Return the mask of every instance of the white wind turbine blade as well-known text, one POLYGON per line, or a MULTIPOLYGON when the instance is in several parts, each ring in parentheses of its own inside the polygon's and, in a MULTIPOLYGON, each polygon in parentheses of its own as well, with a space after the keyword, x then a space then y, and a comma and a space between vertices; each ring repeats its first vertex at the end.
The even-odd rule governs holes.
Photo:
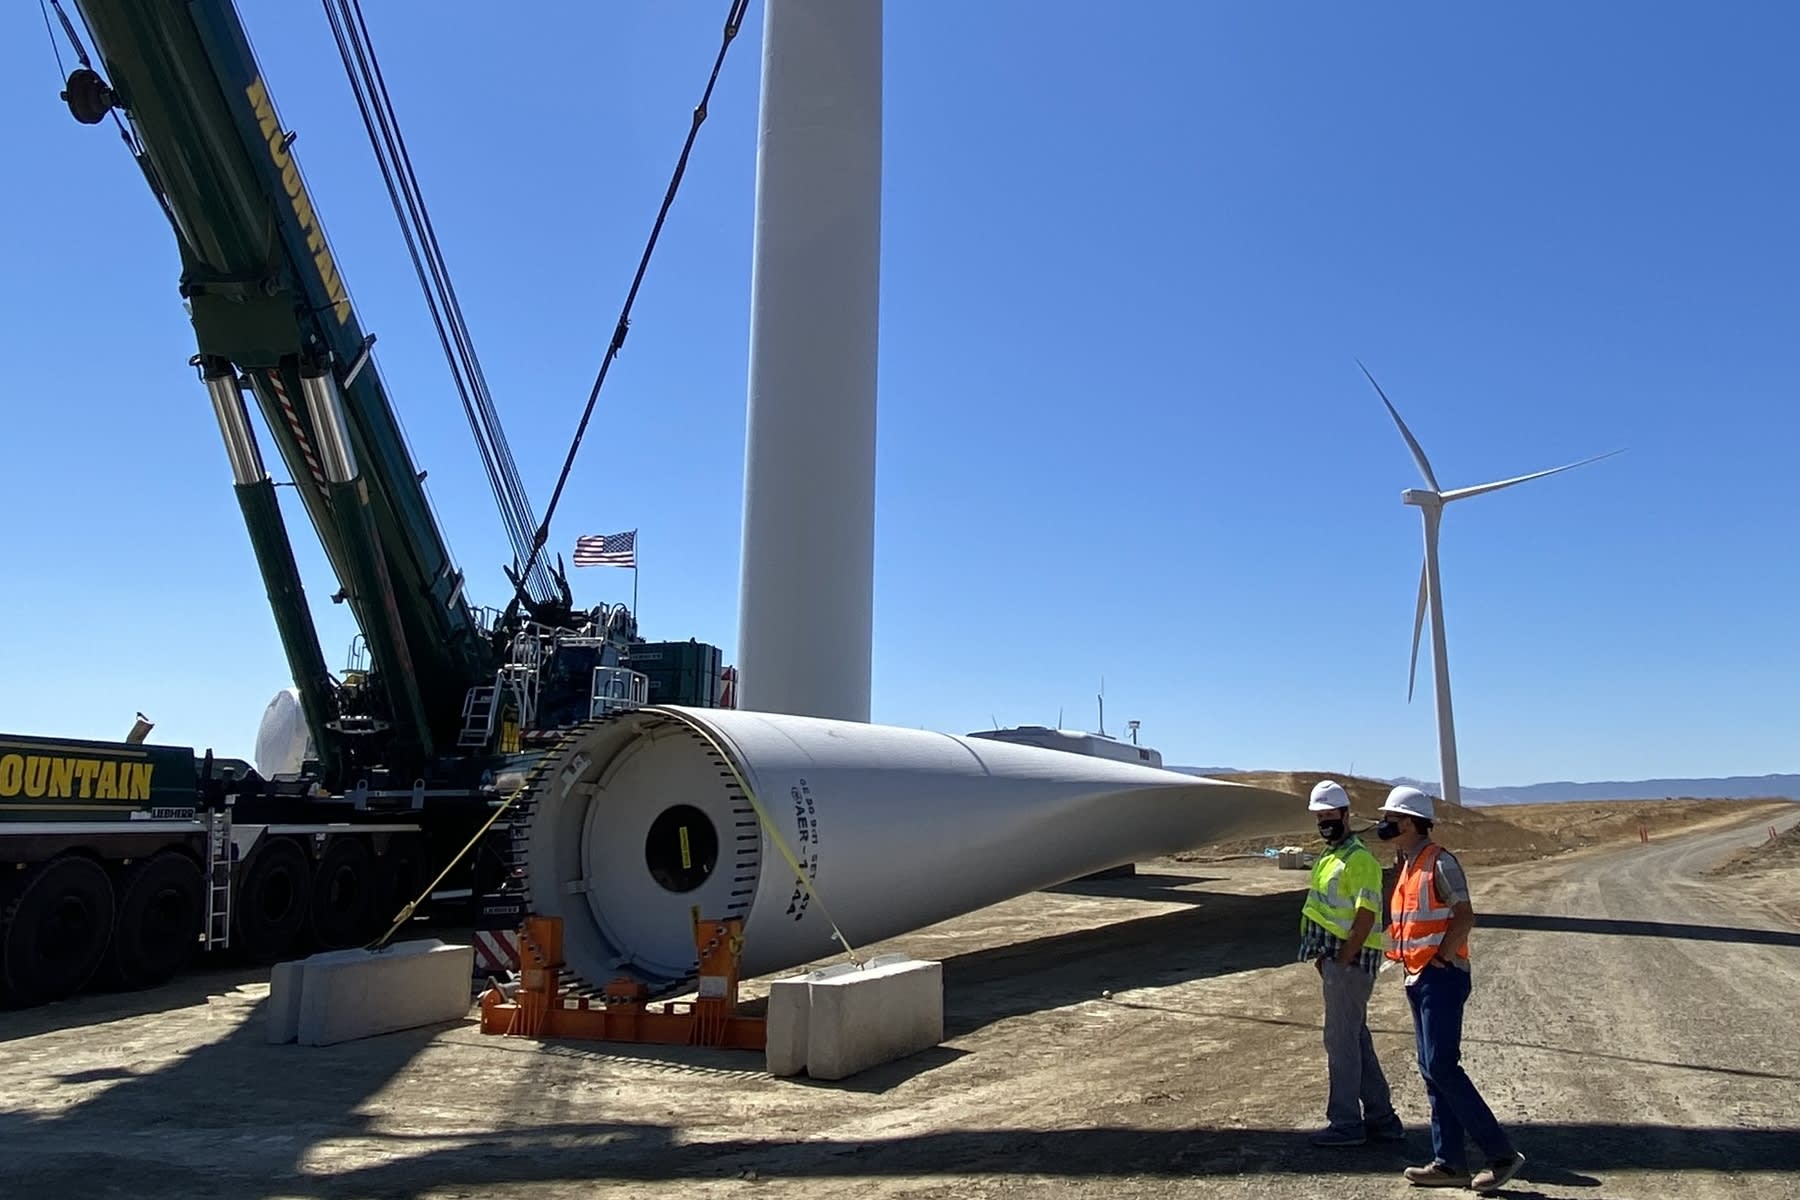
POLYGON ((1407 444, 1419 469, 1433 491, 1442 491, 1422 448, 1416 440, 1367 368, 1358 359, 1358 365, 1375 388, 1407 444))
POLYGON ((1421 632, 1427 604, 1427 564, 1422 562, 1414 627, 1412 639, 1411 660, 1409 664, 1409 678, 1408 699, 1409 703, 1413 696, 1416 676, 1416 665, 1421 632))
POLYGON ((1562 466, 1500 481, 1458 489, 1442 493, 1442 499, 1446 502, 1483 494, 1566 471, 1604 459, 1624 451, 1620 449, 1562 466))

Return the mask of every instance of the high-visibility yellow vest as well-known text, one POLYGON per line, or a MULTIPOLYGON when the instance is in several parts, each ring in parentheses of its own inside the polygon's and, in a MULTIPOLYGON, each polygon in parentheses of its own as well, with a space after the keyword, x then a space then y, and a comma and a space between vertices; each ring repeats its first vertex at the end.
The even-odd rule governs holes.
POLYGON ((1380 950, 1385 945, 1381 919, 1382 901, 1382 875, 1379 863, 1357 837, 1352 836, 1319 856, 1314 864, 1308 895, 1302 910, 1302 928, 1311 920, 1340 939, 1348 939, 1357 908, 1362 907, 1372 912, 1376 920, 1364 943, 1364 948, 1380 950))

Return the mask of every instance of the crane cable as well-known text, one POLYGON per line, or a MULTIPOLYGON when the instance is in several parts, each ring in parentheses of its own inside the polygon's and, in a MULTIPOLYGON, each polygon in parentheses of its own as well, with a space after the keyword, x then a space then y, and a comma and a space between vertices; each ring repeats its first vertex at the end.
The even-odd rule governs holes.
MULTIPOLYGON (((464 321, 424 202, 358 5, 339 4, 343 21, 326 0, 325 5, 369 138, 382 172, 475 440, 518 560, 522 560, 527 532, 534 520, 464 321), (419 261, 422 245, 426 262, 419 261)), ((542 598, 550 594, 546 572, 527 577, 542 598)))
POLYGON ((549 599, 554 593, 548 569, 528 553, 530 531, 536 521, 450 278, 358 0, 322 0, 351 86, 477 447, 521 570, 519 578, 536 599, 549 599))
POLYGON ((721 43, 701 98, 693 111, 691 125, 626 298, 606 352, 594 382, 543 519, 532 541, 527 568, 535 561, 546 542, 550 525, 611 364, 620 352, 628 330, 629 316, 667 216, 675 198, 699 130, 707 115, 707 108, 726 55, 742 24, 749 0, 730 0, 721 43))

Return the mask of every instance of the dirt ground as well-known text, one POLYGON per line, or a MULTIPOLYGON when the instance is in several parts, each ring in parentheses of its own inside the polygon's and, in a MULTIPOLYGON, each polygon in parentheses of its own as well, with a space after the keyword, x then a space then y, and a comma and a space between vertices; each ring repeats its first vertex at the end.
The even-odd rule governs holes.
MULTIPOLYGON (((1472 865, 1503 865, 1551 857, 1574 849, 1638 840, 1641 829, 1650 836, 1719 819, 1735 820, 1755 805, 1760 812, 1800 814, 1800 806, 1784 800, 1756 801, 1678 798, 1673 799, 1468 807, 1437 804, 1437 837, 1472 865)), ((1269 845, 1294 844, 1316 849, 1316 830, 1304 808, 1304 799, 1319 780, 1328 776, 1344 785, 1352 800, 1352 825, 1374 846, 1373 826, 1391 785, 1384 781, 1325 772, 1258 772, 1223 775, 1219 778, 1285 792, 1296 796, 1295 823, 1278 838, 1237 841, 1176 857, 1183 862, 1206 862, 1219 854, 1259 854, 1269 845)))
MULTIPOLYGON (((320 1049, 263 1042, 266 974, 198 973, 150 994, 98 996, 0 1017, 0 1196, 533 1198, 551 1200, 608 1195, 942 1197, 1407 1196, 1399 1168, 1429 1158, 1425 1102, 1400 981, 1385 972, 1371 1006, 1371 1028, 1411 1135, 1407 1146, 1317 1151, 1303 1137, 1323 1119, 1318 978, 1293 958, 1304 875, 1262 861, 1164 862, 1141 864, 1137 877, 1082 883, 1020 898, 869 950, 899 950, 945 962, 946 1039, 940 1048, 839 1083, 770 1078, 755 1054, 483 1037, 471 1021, 320 1049)), ((1800 993, 1800 927, 1792 901, 1800 866, 1771 868, 1761 892, 1708 874, 1717 862, 1797 822, 1800 807, 1744 804, 1681 832, 1665 825, 1640 844, 1635 827, 1563 856, 1471 870, 1477 908, 1476 985, 1465 1025, 1464 1062, 1531 1161, 1506 1194, 1557 1198, 1790 1197, 1800 1191, 1800 1038, 1793 1033, 1793 997, 1800 993)))
POLYGON ((1734 876, 1766 876, 1772 873, 1781 874, 1788 868, 1800 866, 1800 826, 1789 827, 1784 833, 1773 821, 1769 827, 1771 836, 1754 846, 1739 850, 1712 868, 1712 874, 1734 876))

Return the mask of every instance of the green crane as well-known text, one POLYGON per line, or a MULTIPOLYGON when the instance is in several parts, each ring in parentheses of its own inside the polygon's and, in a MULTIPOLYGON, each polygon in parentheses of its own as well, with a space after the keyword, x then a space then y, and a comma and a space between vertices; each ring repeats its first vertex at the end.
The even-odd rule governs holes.
MULTIPOLYGON (((197 348, 193 359, 219 421, 239 500, 326 784, 333 789, 377 766, 404 779, 423 774, 457 745, 471 689, 495 680, 503 644, 479 619, 428 504, 343 274, 304 178, 294 144, 230 0, 77 0, 95 47, 96 62, 74 72, 63 96, 83 123, 118 120, 151 188, 169 218, 181 257, 180 291, 190 310, 197 348), (246 396, 256 404, 341 587, 333 599, 349 604, 367 645, 370 668, 338 682, 326 667, 271 479, 248 418, 246 396)), ((514 473, 507 478, 516 549, 530 518, 514 473)))

